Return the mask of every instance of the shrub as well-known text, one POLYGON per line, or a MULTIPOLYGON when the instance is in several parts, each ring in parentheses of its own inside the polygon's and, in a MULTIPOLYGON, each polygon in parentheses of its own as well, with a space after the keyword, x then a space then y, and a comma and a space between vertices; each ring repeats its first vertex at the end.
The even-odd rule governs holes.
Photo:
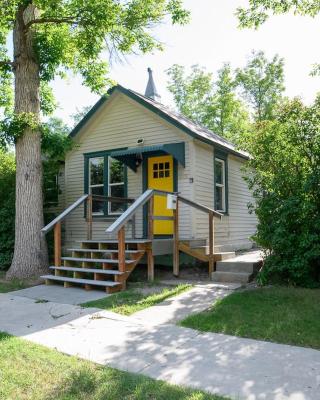
POLYGON ((0 270, 7 269, 11 263, 13 246, 14 246, 14 219, 15 213, 14 209, 15 201, 15 163, 14 154, 0 149, 0 222, 0 270))
POLYGON ((258 217, 258 226, 254 240, 265 249, 265 265, 259 277, 261 284, 274 280, 302 286, 316 286, 320 284, 320 155, 320 97, 314 103, 311 107, 305 107, 299 99, 285 102, 279 109, 275 120, 260 123, 250 135, 246 137, 246 147, 252 155, 246 174, 246 178, 254 194, 255 202, 251 207, 258 217))

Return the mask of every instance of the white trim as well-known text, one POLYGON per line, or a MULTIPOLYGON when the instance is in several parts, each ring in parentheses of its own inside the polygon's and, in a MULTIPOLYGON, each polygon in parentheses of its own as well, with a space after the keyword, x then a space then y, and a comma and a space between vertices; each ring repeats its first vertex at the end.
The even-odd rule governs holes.
MULTIPOLYGON (((97 157, 90 157, 89 160, 89 177, 88 175, 89 180, 88 185, 89 193, 92 194, 92 188, 101 187, 103 188, 104 187, 104 183, 91 185, 91 167, 92 163, 90 161, 93 159, 102 159, 103 161, 103 182, 104 180, 104 157, 99 156, 97 157)), ((92 212, 92 215, 104 215, 104 214, 103 210, 102 212, 92 212)))
MULTIPOLYGON (((222 183, 217 183, 216 180, 216 171, 214 171, 215 186, 215 190, 217 186, 218 187, 222 188, 222 205, 223 205, 222 209, 218 209, 215 211, 224 212, 226 211, 226 197, 225 174, 225 161, 217 157, 215 157, 214 161, 222 164, 222 183)), ((216 192, 215 194, 214 192, 214 198, 215 196, 216 192)))
MULTIPOLYGON (((109 197, 111 197, 111 187, 115 186, 119 186, 123 185, 123 186, 125 190, 125 182, 120 182, 110 183, 110 170, 111 172, 110 163, 111 165, 110 160, 112 157, 113 156, 108 156, 108 185, 107 192, 109 197)), ((111 209, 111 202, 108 202, 108 215, 120 215, 123 213, 121 212, 112 212, 111 209)), ((113 160, 117 161, 116 159, 113 160)))

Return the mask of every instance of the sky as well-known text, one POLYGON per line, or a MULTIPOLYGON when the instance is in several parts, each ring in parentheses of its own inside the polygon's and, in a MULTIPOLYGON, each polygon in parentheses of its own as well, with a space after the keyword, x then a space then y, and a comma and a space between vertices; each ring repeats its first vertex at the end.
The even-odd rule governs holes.
MULTIPOLYGON (((125 87, 144 93, 148 78, 147 67, 152 67, 155 82, 163 104, 173 106, 172 97, 166 88, 168 78, 165 71, 174 64, 181 64, 188 68, 196 63, 215 75, 224 62, 230 62, 233 68, 244 66, 252 50, 263 50, 268 58, 272 58, 276 53, 285 59, 286 93, 289 97, 300 96, 308 104, 312 102, 320 88, 320 77, 313 77, 309 75, 314 63, 320 62, 320 49, 319 45, 320 27, 320 17, 314 18, 289 15, 273 16, 258 30, 246 29, 239 29, 235 12, 238 6, 247 5, 247 0, 184 0, 184 6, 191 11, 191 22, 184 26, 172 26, 169 22, 161 24, 153 32, 154 36, 164 44, 165 50, 161 52, 157 51, 144 55, 131 55, 121 62, 112 62, 110 78, 125 87)), ((83 86, 79 77, 69 77, 68 81, 55 80, 52 86, 59 105, 55 115, 62 118, 68 123, 72 122, 71 115, 86 106, 95 104, 99 97, 83 86)))

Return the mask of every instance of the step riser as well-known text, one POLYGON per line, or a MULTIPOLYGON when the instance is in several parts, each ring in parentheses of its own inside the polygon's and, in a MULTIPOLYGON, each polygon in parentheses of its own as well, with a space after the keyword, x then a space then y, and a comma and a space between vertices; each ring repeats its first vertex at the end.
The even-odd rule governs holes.
POLYGON ((225 272, 246 273, 253 273, 258 272, 258 271, 260 267, 260 263, 233 262, 227 261, 229 262, 218 261, 216 264, 216 271, 225 272))
POLYGON ((253 279, 253 274, 227 272, 223 272, 217 271, 212 273, 212 281, 222 283, 220 282, 233 283, 240 283, 244 284, 249 282, 253 279))

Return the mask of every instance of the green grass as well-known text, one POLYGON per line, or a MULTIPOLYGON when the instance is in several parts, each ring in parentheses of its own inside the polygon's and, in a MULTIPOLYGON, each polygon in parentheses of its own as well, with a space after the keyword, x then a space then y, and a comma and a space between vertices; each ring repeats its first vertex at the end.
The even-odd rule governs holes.
POLYGON ((223 398, 202 392, 171 385, 145 377, 141 375, 132 374, 101 366, 59 353, 55 351, 0 332, 0 399, 13 400, 118 400, 220 400, 223 398))
POLYGON ((191 285, 183 284, 185 285, 178 285, 172 288, 164 288, 161 292, 150 294, 145 294, 138 289, 131 289, 111 295, 102 299, 89 302, 82 304, 83 307, 95 307, 107 310, 124 315, 130 315, 136 312, 152 306, 165 300, 170 297, 177 295, 191 288, 191 285))
POLYGON ((320 290, 282 287, 273 287, 237 292, 217 302, 211 310, 190 316, 183 320, 180 325, 206 332, 216 332, 249 338, 320 349, 320 290))
POLYGON ((16 290, 22 289, 27 287, 28 285, 28 283, 26 281, 14 279, 12 280, 5 280, 5 272, 1 271, 0 272, 0 293, 5 293, 16 290))

